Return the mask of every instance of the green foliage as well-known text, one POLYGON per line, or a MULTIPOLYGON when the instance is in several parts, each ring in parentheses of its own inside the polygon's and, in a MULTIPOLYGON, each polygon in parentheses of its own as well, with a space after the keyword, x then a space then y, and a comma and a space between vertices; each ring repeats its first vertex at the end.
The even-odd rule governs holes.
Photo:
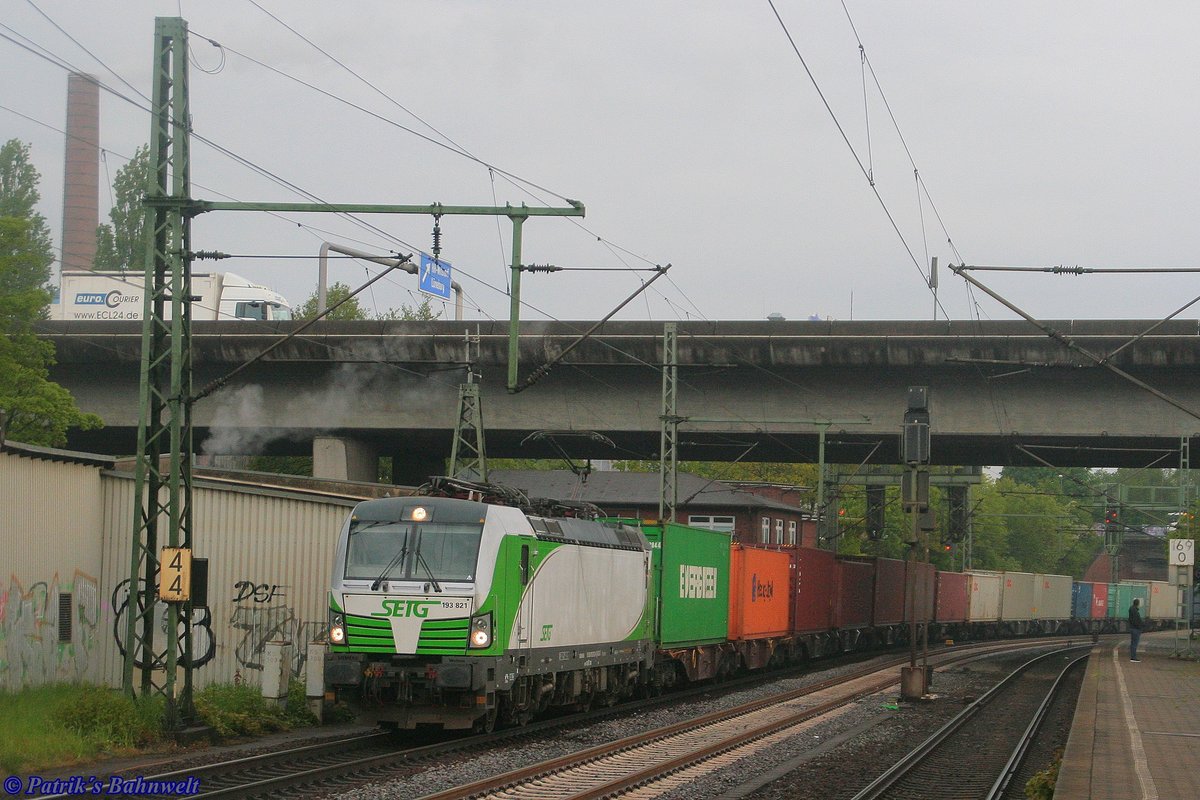
POLYGON ((261 734, 315 724, 316 719, 307 708, 303 684, 293 679, 289 684, 286 706, 282 708, 262 697, 259 686, 244 684, 212 684, 195 695, 194 701, 198 716, 223 738, 261 734))
MULTIPOLYGON (((331 307, 343 300, 346 301, 323 318, 333 320, 368 320, 372 317, 360 303, 358 297, 349 297, 352 291, 349 286, 340 281, 327 288, 326 308, 331 307)), ((378 314, 376 318, 382 320, 399 320, 414 321, 433 320, 438 318, 438 314, 431 306, 428 298, 424 298, 420 304, 413 306, 402 304, 399 309, 393 308, 378 314)), ((315 290, 294 312, 296 319, 312 319, 317 316, 318 294, 315 290)))
POLYGON ((133 700, 117 691, 97 686, 80 686, 78 695, 70 704, 58 707, 52 714, 54 721, 83 737, 109 748, 114 747, 125 749, 141 747, 159 740, 162 728, 163 712, 161 703, 149 698, 133 700))
POLYGON ((212 684, 195 695, 194 702, 198 716, 222 738, 250 735, 260 735, 264 733, 283 730, 287 727, 282 709, 262 697, 258 686, 243 684, 212 684))
POLYGON ((1024 788, 1024 795, 1032 800, 1052 800, 1061 764, 1063 752, 1061 748, 1055 751, 1053 763, 1045 769, 1038 772, 1029 780, 1024 788))
MULTIPOLYGON (((330 308, 344 300, 340 305, 323 318, 330 320, 368 320, 369 316, 364 308, 362 308, 357 297, 349 297, 352 290, 346 283, 336 282, 327 289, 326 307, 330 308)), ((318 300, 318 293, 316 291, 298 308, 294 312, 294 317, 303 320, 312 319, 317 316, 318 300)))
POLYGON ((385 320, 424 321, 437 319, 440 314, 431 307, 429 298, 422 298, 421 303, 415 306, 411 306, 402 303, 399 309, 390 309, 379 314, 378 319, 385 320))
POLYGON ((144 145, 137 149, 132 159, 116 173, 113 183, 114 204, 110 211, 111 224, 101 224, 97 230, 97 250, 94 263, 96 269, 120 271, 143 271, 145 266, 145 238, 146 211, 141 201, 147 191, 151 166, 148 146, 144 145))
POLYGON ((45 317, 50 294, 47 284, 53 257, 43 218, 32 209, 39 197, 37 190, 38 174, 28 162, 28 148, 15 139, 0 147, 0 439, 9 438, 31 444, 58 446, 66 443, 66 431, 73 427, 88 429, 102 426, 99 416, 82 413, 66 390, 48 380, 49 368, 54 362, 53 345, 38 339, 33 332, 33 323, 45 317))
POLYGON ((161 704, 151 700, 133 701, 117 692, 100 687, 83 685, 51 685, 22 690, 16 693, 0 692, 0 770, 10 773, 24 772, 71 764, 107 754, 114 754, 158 744, 161 740, 162 714, 161 704))

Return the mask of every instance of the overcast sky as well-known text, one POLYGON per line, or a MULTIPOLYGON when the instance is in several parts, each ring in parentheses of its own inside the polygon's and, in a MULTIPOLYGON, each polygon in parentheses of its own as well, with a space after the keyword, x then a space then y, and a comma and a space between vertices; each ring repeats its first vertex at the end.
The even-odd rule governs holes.
MULTIPOLYGON (((192 30, 191 109, 196 132, 328 202, 471 205, 564 205, 567 197, 586 204, 586 219, 533 218, 524 227, 524 261, 572 268, 674 266, 620 314, 621 319, 760 319, 777 312, 790 319, 931 319, 936 311, 926 280, 929 257, 941 261, 938 317, 1004 319, 1014 315, 943 268, 947 264, 1187 267, 1199 265, 1200 4, 1088 2, 774 2, 794 47, 769 2, 572 2, 375 2, 0 0, 0 35, 30 41, 128 95, 111 70, 149 96, 154 16, 183 16, 192 30), (872 68, 864 77, 859 38, 872 68)), ((219 267, 273 286, 298 305, 316 288, 316 252, 324 239, 376 252, 431 250, 432 219, 421 215, 364 218, 385 233, 328 215, 213 213, 194 223, 193 248, 243 254, 312 256, 312 260, 237 259, 219 267)), ((1042 318, 1161 318, 1200 294, 1191 274, 1065 276, 973 272, 1017 305, 1042 318)), ((0 138, 28 141, 41 176, 42 212, 60 238, 66 71, 0 38, 0 138)), ((506 319, 511 224, 505 218, 443 217, 443 253, 466 291, 469 319, 506 319)), ((652 274, 644 271, 577 271, 523 276, 524 318, 596 319, 612 309, 652 274)), ((287 201, 301 197, 194 140, 192 178, 197 198, 287 201)), ((107 180, 149 136, 149 113, 102 91, 100 216, 108 218, 107 180)), ((364 303, 382 310, 419 301, 414 278, 394 272, 364 303)), ((338 260, 331 277, 357 287, 377 266, 338 260)))

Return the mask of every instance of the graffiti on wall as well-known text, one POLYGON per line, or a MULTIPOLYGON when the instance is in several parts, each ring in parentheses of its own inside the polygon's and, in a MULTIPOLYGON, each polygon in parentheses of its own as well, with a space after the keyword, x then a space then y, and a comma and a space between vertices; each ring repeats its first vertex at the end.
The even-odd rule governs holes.
MULTIPOLYGON (((212 660, 216 651, 216 638, 211 628, 212 614, 207 607, 192 608, 190 619, 181 617, 177 622, 176 633, 177 646, 176 657, 179 666, 186 667, 189 663, 186 652, 186 645, 190 639, 191 651, 190 667, 198 668, 212 660)), ((113 636, 121 656, 125 656, 130 596, 130 579, 125 579, 114 588, 110 605, 115 611, 113 618, 113 636)), ((168 603, 158 600, 155 592, 151 614, 153 637, 153 669, 166 669, 167 659, 168 603)), ((139 578, 139 590, 134 594, 135 612, 140 618, 146 608, 145 581, 139 578)), ((134 662, 139 669, 145 666, 142 646, 134 646, 134 662)), ((141 635, 139 630, 135 635, 135 641, 141 635)))
POLYGON ((240 668, 259 671, 263 670, 263 653, 267 642, 285 641, 293 643, 291 669, 293 677, 302 677, 307 655, 307 644, 325 636, 325 621, 307 621, 300 619, 287 600, 287 586, 243 580, 233 585, 233 612, 229 620, 230 628, 241 633, 234 654, 240 668))
POLYGON ((102 616, 112 611, 100 607, 97 579, 76 569, 70 580, 62 581, 57 573, 48 581, 35 581, 26 586, 14 575, 10 576, 9 585, 0 595, 0 687, 14 691, 26 686, 58 681, 79 681, 90 677, 89 668, 97 659, 98 631, 102 616))

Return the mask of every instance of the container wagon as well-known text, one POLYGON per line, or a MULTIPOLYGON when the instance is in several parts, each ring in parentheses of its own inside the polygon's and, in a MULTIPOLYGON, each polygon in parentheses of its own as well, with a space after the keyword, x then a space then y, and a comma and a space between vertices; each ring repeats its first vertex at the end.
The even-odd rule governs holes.
POLYGON ((789 552, 734 544, 730 552, 729 639, 737 653, 739 669, 760 669, 774 662, 781 663, 790 657, 790 646, 792 598, 790 590, 793 571, 793 556, 789 552))
POLYGON ((1052 633, 1062 628, 1069 627, 1073 609, 1073 582, 1070 576, 1047 574, 1035 574, 1033 583, 1034 587, 1032 618, 1037 624, 1038 629, 1043 633, 1052 633))
MULTIPOLYGON (((682 681, 698 681, 731 674, 737 667, 736 653, 728 641, 730 600, 730 538, 728 534, 668 522, 661 524, 643 523, 640 529, 652 548, 651 592, 656 601, 655 636, 659 649, 650 683, 655 690, 666 689, 682 681)), ((609 599, 597 595, 592 602, 598 607, 609 599)))
POLYGON ((996 624, 1000 619, 1001 589, 1001 574, 997 572, 981 571, 972 571, 967 573, 970 584, 970 596, 969 611, 970 635, 974 638, 990 638, 995 636, 996 624))

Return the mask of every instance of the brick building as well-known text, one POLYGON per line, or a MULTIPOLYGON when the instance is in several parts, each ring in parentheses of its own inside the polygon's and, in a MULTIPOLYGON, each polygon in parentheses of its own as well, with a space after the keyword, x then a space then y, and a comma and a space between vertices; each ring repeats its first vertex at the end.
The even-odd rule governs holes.
MULTIPOLYGON (((752 490, 686 473, 677 475, 677 521, 691 526, 730 532, 735 540, 744 543, 816 546, 816 521, 810 510, 795 502, 788 502, 759 494, 765 487, 756 484, 752 490)), ((656 473, 593 471, 581 477, 567 470, 490 470, 489 481, 518 489, 533 497, 587 502, 599 507, 606 515, 646 519, 657 518, 660 498, 660 476, 656 473)))

